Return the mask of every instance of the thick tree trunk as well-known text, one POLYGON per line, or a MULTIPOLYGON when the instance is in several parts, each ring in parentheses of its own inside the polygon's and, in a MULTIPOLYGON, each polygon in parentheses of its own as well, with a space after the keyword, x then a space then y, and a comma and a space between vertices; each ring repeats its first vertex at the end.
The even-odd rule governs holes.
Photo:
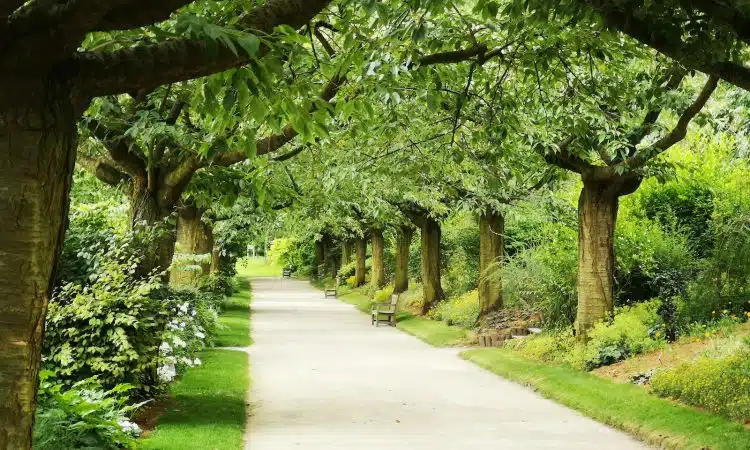
POLYGON ((179 209, 177 223, 177 239, 175 249, 175 255, 173 260, 170 278, 170 284, 174 286, 197 286, 199 279, 209 274, 211 267, 211 256, 214 245, 213 233, 211 227, 202 220, 203 210, 191 204, 179 209))
POLYGON ((221 248, 218 244, 214 243, 214 246, 211 252, 210 274, 215 275, 221 272, 222 267, 221 262, 221 248))
POLYGON ((618 190, 609 182, 599 182, 585 181, 579 199, 579 240, 578 263, 578 303, 576 325, 577 336, 581 339, 585 339, 587 331, 599 320, 603 319, 614 310, 614 250, 613 243, 618 207, 618 190))
POLYGON ((501 213, 491 212, 481 215, 480 220, 480 277, 478 290, 480 307, 480 318, 493 311, 502 307, 502 268, 504 249, 504 218, 501 213), (488 270, 491 265, 492 269, 488 270))
POLYGON ((409 279, 408 274, 409 257, 410 247, 414 232, 413 228, 409 227, 402 227, 399 231, 396 244, 395 265, 395 270, 394 293, 401 293, 407 291, 409 279))
POLYGON ((372 274, 371 283, 376 288, 382 288, 385 284, 384 253, 384 248, 385 244, 382 230, 377 229, 372 232, 372 274))
POLYGON ((352 260, 352 246, 351 241, 347 239, 342 242, 342 251, 341 264, 342 266, 350 264, 352 260))
POLYGON ((426 218, 422 221, 421 228, 421 257, 424 303, 422 309, 422 314, 426 314, 436 303, 445 298, 441 283, 441 268, 440 259, 441 231, 440 224, 436 221, 430 218, 426 218))
POLYGON ((171 264, 176 242, 175 225, 169 217, 174 209, 174 205, 166 208, 160 205, 155 195, 148 191, 145 180, 133 180, 129 197, 131 225, 134 230, 152 228, 156 228, 158 231, 155 239, 144 253, 143 258, 138 267, 137 273, 141 276, 147 276, 152 273, 162 273, 162 279, 166 284, 169 280, 169 268, 171 264))
POLYGON ((366 272, 366 263, 367 241, 365 238, 357 238, 355 246, 356 256, 355 279, 355 286, 361 286, 365 284, 366 272))
POLYGON ((0 449, 26 450, 31 448, 42 340, 47 307, 53 286, 54 270, 63 242, 76 149, 76 113, 65 86, 47 79, 31 87, 5 80, 0 97, 0 203, 0 348, 0 449))

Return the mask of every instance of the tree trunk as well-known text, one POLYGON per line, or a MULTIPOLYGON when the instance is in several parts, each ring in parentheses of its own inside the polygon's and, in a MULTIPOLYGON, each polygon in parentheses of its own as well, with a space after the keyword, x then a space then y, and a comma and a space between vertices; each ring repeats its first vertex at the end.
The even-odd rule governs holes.
POLYGON ((361 286, 365 284, 366 272, 366 263, 367 241, 365 238, 357 238, 356 243, 356 256, 355 279, 355 286, 357 287, 361 286))
POLYGON ((0 95, 0 178, 2 185, 0 192, 0 334, 0 449, 26 450, 31 448, 41 351, 46 311, 53 286, 54 271, 63 243, 76 150, 76 111, 65 86, 49 79, 30 86, 6 80, 0 95))
POLYGON ((384 238, 382 230, 374 230, 372 234, 372 275, 371 282, 374 287, 378 289, 383 287, 385 283, 384 256, 384 238))
POLYGON ((322 240, 315 242, 315 266, 313 269, 313 273, 316 277, 320 277, 324 274, 320 273, 320 266, 324 263, 325 257, 325 248, 324 244, 322 240))
POLYGON ((342 253, 341 264, 342 266, 350 264, 352 260, 352 246, 351 241, 347 239, 342 242, 342 253))
POLYGON ((412 227, 402 227, 399 231, 396 244, 395 265, 395 270, 394 293, 399 293, 406 292, 408 288, 409 277, 408 270, 410 247, 414 231, 412 227))
POLYGON ((211 267, 211 256, 214 245, 213 233, 211 227, 202 220, 204 211, 191 204, 179 209, 177 223, 177 240, 175 248, 176 253, 172 265, 170 280, 170 284, 174 286, 197 286, 200 278, 209 274, 211 267))
POLYGON ((614 249, 613 244, 619 197, 617 191, 610 182, 600 182, 584 181, 584 186, 580 194, 578 211, 579 221, 578 277, 577 281, 578 293, 578 301, 576 325, 577 336, 581 339, 585 339, 587 331, 599 320, 603 319, 614 310, 614 249))
POLYGON ((480 277, 478 290, 480 307, 480 317, 484 317, 489 313, 502 307, 502 269, 504 249, 504 217, 498 212, 484 213, 480 218, 480 277), (488 270, 493 263, 492 269, 488 270))
POLYGON ((424 218, 421 225, 421 258, 424 302, 421 313, 426 314, 436 303, 445 298, 441 283, 441 268, 440 259, 441 231, 440 224, 436 221, 430 218, 424 218))
POLYGON ((166 284, 169 280, 169 267, 172 261, 176 240, 174 224, 169 218, 174 209, 174 205, 166 208, 160 205, 155 195, 148 190, 146 180, 133 180, 129 197, 131 225, 134 230, 141 229, 145 232, 153 228, 157 229, 156 237, 144 254, 143 258, 138 267, 137 273, 141 276, 147 276, 154 272, 162 273, 162 279, 166 284))
POLYGON ((221 248, 218 244, 214 243, 214 246, 211 252, 210 274, 213 275, 220 274, 222 266, 221 263, 221 248))

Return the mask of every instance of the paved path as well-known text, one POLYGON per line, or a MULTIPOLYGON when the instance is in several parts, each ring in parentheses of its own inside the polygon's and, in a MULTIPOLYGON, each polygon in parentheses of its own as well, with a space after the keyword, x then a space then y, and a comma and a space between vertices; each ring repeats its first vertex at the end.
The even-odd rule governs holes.
POLYGON ((309 450, 367 450, 371 449, 406 450, 537 449, 640 449, 645 447, 631 438, 488 372, 458 357, 454 349, 437 349, 391 327, 370 327, 369 318, 352 307, 334 299, 324 299, 323 294, 301 280, 253 279, 252 328, 254 343, 250 350, 253 387, 251 394, 253 406, 246 448, 252 450, 304 449, 309 450))

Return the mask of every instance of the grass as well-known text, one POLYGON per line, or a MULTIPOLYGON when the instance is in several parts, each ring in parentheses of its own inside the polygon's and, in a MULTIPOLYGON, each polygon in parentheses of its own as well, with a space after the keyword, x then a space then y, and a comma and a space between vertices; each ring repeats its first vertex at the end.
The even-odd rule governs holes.
POLYGON ((741 425, 719 416, 680 405, 651 395, 644 389, 635 385, 614 383, 591 374, 561 367, 535 362, 503 349, 477 349, 462 352, 463 357, 505 378, 533 388, 542 394, 597 420, 628 432, 650 444, 664 448, 728 450, 750 448, 750 433, 741 425))
POLYGON ((216 349, 210 349, 199 354, 203 363, 200 367, 189 370, 172 388, 171 393, 173 401, 167 413, 159 419, 159 423, 154 431, 142 443, 143 449, 176 450, 188 449, 235 450, 240 449, 243 441, 246 417, 246 396, 249 383, 248 364, 248 356, 245 352, 216 349))
MULTIPOLYGON (((191 448, 217 450, 239 450, 243 444, 246 418, 246 400, 249 387, 249 362, 246 352, 217 349, 209 349, 198 354, 203 365, 188 370, 170 391, 171 402, 165 415, 160 418, 155 429, 142 443, 143 449, 178 450, 191 448)), ((217 345, 245 347, 252 343, 249 335, 250 317, 250 293, 248 279, 240 275, 237 293, 228 299, 225 310, 219 319, 223 327, 217 334, 217 345)))
POLYGON ((225 304, 223 314, 218 318, 221 326, 217 333, 216 340, 216 346, 223 347, 246 347, 251 345, 252 341, 249 332, 250 310, 250 303, 251 297, 248 279, 244 276, 239 276, 237 284, 239 290, 233 296, 228 298, 225 304))
POLYGON ((458 327, 447 325, 445 322, 432 320, 421 316, 416 316, 409 313, 397 313, 397 328, 398 328, 436 347, 449 347, 464 344, 468 338, 468 334, 466 330, 458 327))
POLYGON ((238 265, 238 273, 243 276, 256 277, 280 277, 282 274, 282 267, 277 264, 265 261, 267 260, 263 257, 248 257, 242 259, 238 265))

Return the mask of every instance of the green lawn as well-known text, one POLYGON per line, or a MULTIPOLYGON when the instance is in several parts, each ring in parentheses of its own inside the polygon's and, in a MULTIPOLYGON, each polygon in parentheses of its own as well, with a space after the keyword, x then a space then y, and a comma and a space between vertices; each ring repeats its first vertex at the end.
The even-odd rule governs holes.
POLYGON ((199 354, 203 363, 200 367, 189 370, 173 387, 171 391, 173 402, 164 416, 160 418, 157 426, 152 434, 142 441, 142 448, 165 450, 201 449, 222 450, 238 450, 242 447, 246 417, 246 396, 249 383, 248 362, 248 355, 241 351, 210 349, 199 354))
POLYGON ((664 448, 687 449, 737 450, 750 448, 750 433, 741 425, 718 416, 680 405, 648 394, 643 388, 629 384, 617 384, 584 372, 535 362, 503 349, 477 349, 463 352, 463 357, 505 378, 533 388, 546 397, 553 399, 601 422, 606 423, 630 433, 650 444, 664 448))
POLYGON ((338 298, 346 303, 352 304, 360 311, 367 314, 370 314, 372 306, 371 299, 365 295, 355 290, 351 290, 350 288, 346 287, 339 288, 339 293, 338 298))
POLYGON ((249 332, 250 310, 250 304, 251 296, 248 279, 244 276, 237 277, 238 291, 231 297, 227 299, 224 311, 219 319, 222 328, 218 330, 216 338, 216 346, 221 347, 245 347, 251 345, 252 341, 249 332))
POLYGON ((267 262, 264 257, 251 257, 247 258, 243 258, 238 265, 238 274, 242 276, 259 277, 281 277, 282 273, 282 267, 278 265, 267 262))
MULTIPOLYGON (((249 385, 249 368, 248 355, 243 351, 209 349, 198 354, 203 363, 200 367, 189 369, 173 387, 170 392, 172 401, 165 415, 160 418, 154 431, 142 443, 142 448, 165 450, 200 449, 221 450, 238 450, 242 447, 247 413, 246 402, 249 385)), ((226 309, 219 319, 223 327, 218 333, 216 346, 248 346, 252 343, 249 334, 249 308, 251 296, 247 277, 239 277, 237 293, 228 299, 226 309)))

